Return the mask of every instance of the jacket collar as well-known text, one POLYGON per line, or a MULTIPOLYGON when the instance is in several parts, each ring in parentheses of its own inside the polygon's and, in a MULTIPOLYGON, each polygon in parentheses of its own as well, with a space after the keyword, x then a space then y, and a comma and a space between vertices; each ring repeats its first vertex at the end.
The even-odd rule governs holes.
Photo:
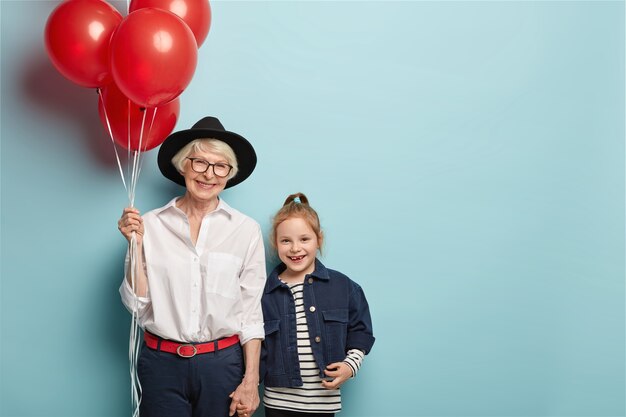
MULTIPOLYGON (((281 262, 278 266, 276 266, 267 279, 267 283, 265 293, 269 293, 284 284, 282 282, 279 278, 279 276, 286 268, 285 264, 281 262)), ((328 281, 330 277, 329 273, 326 267, 316 257, 315 264, 315 268, 313 272, 308 275, 318 279, 328 281)))

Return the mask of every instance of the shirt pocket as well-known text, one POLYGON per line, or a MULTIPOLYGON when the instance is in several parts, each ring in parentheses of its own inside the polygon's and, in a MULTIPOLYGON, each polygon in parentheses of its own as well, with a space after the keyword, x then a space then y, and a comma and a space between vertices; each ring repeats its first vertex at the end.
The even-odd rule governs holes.
POLYGON ((265 336, 263 343, 263 357, 265 372, 269 375, 281 375, 285 373, 283 356, 284 354, 281 339, 280 324, 280 320, 268 320, 264 322, 265 336))
POLYGON ((340 361, 344 359, 346 354, 347 328, 348 322, 349 320, 348 309, 334 309, 330 310, 322 311, 322 315, 324 320, 324 329, 326 334, 325 341, 325 345, 328 363, 340 361))
POLYGON ((215 294, 232 299, 240 297, 239 278, 242 262, 240 258, 226 253, 210 253, 206 255, 206 269, 203 277, 205 292, 215 294))

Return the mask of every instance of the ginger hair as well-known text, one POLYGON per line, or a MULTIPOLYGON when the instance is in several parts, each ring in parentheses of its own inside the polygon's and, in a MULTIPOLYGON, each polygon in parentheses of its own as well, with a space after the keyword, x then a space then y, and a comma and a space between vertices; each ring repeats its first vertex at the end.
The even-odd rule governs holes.
POLYGON ((270 243, 275 250, 276 248, 276 235, 278 226, 287 219, 296 217, 301 218, 306 221, 316 235, 320 249, 320 254, 324 237, 317 212, 309 205, 308 198, 302 193, 296 193, 288 196, 280 210, 276 214, 273 219, 271 232, 270 243))

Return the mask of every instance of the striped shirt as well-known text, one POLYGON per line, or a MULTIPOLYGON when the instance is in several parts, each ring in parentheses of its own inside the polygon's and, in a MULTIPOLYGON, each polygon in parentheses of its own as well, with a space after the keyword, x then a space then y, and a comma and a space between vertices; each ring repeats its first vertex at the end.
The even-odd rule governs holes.
MULTIPOLYGON (((335 413, 341 410, 341 397, 339 389, 330 390, 323 387, 318 368, 312 352, 304 306, 303 293, 304 287, 303 283, 288 284, 293 295, 295 304, 297 335, 297 347, 303 386, 290 388, 274 387, 265 387, 263 401, 264 405, 270 408, 303 412, 335 413)), ((355 376, 362 362, 365 353, 357 349, 352 349, 347 352, 347 356, 344 361, 348 364, 355 376)))

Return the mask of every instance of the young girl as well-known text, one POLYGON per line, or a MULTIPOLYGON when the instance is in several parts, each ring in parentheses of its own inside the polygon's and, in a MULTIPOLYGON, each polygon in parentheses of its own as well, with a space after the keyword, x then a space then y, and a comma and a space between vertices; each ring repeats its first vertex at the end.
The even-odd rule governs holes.
POLYGON ((374 342, 369 307, 361 287, 342 273, 327 268, 315 257, 323 242, 323 237, 318 216, 302 193, 289 196, 274 218, 271 239, 281 261, 268 278, 262 300, 265 331, 263 354, 264 401, 266 417, 330 417, 341 410, 340 386, 357 373, 365 354, 369 352, 374 342))

